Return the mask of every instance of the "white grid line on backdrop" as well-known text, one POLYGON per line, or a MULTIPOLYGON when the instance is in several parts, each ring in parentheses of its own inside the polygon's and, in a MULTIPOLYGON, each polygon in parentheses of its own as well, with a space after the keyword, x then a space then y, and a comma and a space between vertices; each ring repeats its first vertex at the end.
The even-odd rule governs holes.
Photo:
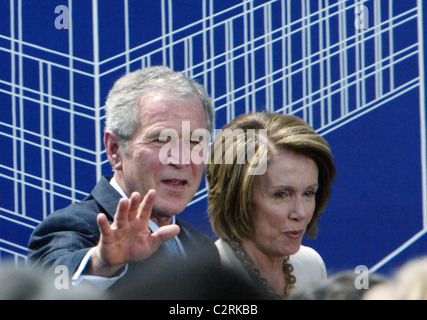
MULTIPOLYGON (((174 29, 174 1, 160 1, 161 21, 161 36, 132 48, 130 22, 132 18, 128 0, 124 1, 123 33, 125 41, 122 53, 101 60, 100 53, 98 4, 98 0, 92 0, 93 61, 73 55, 73 19, 79 19, 78 12, 73 10, 73 0, 67 1, 71 17, 68 32, 68 53, 43 47, 24 40, 22 10, 26 0, 10 0, 10 36, 0 34, 0 51, 10 56, 10 75, 0 74, 0 94, 9 96, 11 121, 0 121, 0 136, 12 146, 12 161, 0 161, 0 178, 13 182, 13 208, 0 207, 0 219, 6 219, 30 228, 57 207, 56 202, 59 198, 74 202, 89 192, 78 187, 76 164, 83 165, 96 171, 95 179, 99 178, 106 161, 101 142, 103 113, 101 87, 114 72, 156 64, 160 55, 162 63, 180 67, 190 75, 201 79, 214 99, 217 114, 227 122, 240 113, 252 111, 262 106, 272 111, 294 114, 302 117, 322 134, 331 132, 400 96, 417 89, 424 98, 421 1, 414 2, 412 7, 402 12, 396 12, 392 1, 373 1, 373 24, 366 29, 356 29, 354 25, 355 13, 365 1, 301 1, 300 12, 294 13, 290 0, 256 1, 245 1, 215 13, 213 0, 203 2, 201 18, 181 28, 174 29), (76 75, 87 79, 93 86, 93 104, 85 104, 76 97, 74 84, 76 75), (32 217, 27 201, 28 188, 40 191, 43 211, 42 216, 32 217), (80 145, 76 139, 77 126, 81 120, 92 124, 94 134, 89 145, 80 145), (409 61, 419 63, 421 70, 408 81, 400 82, 397 69, 409 61), (399 48, 400 27, 413 24, 419 40, 399 48), (29 147, 39 149, 40 172, 31 172, 25 159, 29 147), (54 118, 58 113, 68 121, 66 128, 69 132, 66 139, 55 138, 54 118), (68 96, 57 96, 52 87, 58 74, 69 83, 68 96), (40 126, 28 128, 25 116, 29 108, 39 108, 40 126), (54 165, 59 158, 71 165, 66 179, 59 179, 54 165), (37 80, 30 84, 25 83, 26 68, 29 63, 35 63, 38 74, 37 80), (226 84, 224 93, 214 84, 219 81, 226 84), (381 3, 388 9, 381 11, 381 3)), ((422 140, 423 195, 426 195, 426 175, 425 124, 423 119, 420 127, 422 140)), ((206 197, 206 189, 200 189, 191 205, 206 197)), ((0 245, 0 257, 2 251, 12 252, 13 243, 2 240, 8 247, 0 245)), ((427 226, 427 210, 424 202, 423 231, 427 226)), ((425 110, 424 99, 420 99, 420 112, 424 120, 425 110)), ((16 243, 18 256, 26 249, 16 243)), ((387 262, 387 256, 376 268, 387 262)))

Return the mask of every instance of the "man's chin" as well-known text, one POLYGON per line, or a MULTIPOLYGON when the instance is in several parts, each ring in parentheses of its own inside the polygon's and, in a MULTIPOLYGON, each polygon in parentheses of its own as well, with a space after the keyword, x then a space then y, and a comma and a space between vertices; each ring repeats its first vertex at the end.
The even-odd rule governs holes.
POLYGON ((191 198, 188 192, 176 193, 172 192, 162 192, 165 190, 158 190, 156 200, 154 204, 155 209, 161 214, 171 216, 179 214, 185 210, 188 204, 192 200, 192 195, 191 198))
POLYGON ((160 204, 155 203, 152 214, 161 217, 167 217, 171 218, 175 215, 177 215, 184 211, 186 207, 186 203, 185 205, 181 203, 158 203, 160 204))

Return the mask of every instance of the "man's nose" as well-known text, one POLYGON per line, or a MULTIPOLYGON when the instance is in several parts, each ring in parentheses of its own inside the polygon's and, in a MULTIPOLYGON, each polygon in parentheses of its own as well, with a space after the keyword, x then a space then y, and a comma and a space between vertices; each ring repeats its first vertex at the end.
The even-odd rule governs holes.
POLYGON ((179 141, 174 141, 169 155, 170 159, 170 165, 179 168, 185 167, 190 165, 191 161, 191 154, 190 143, 181 139, 177 140, 179 141))

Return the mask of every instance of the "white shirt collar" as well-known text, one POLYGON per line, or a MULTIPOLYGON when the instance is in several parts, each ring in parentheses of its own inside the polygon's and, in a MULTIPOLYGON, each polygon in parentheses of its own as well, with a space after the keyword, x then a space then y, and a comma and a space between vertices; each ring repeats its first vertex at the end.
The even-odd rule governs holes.
POLYGON ((114 188, 115 190, 119 192, 122 197, 127 198, 128 198, 128 197, 124 191, 121 187, 117 182, 115 178, 113 176, 110 181, 110 183, 114 188))

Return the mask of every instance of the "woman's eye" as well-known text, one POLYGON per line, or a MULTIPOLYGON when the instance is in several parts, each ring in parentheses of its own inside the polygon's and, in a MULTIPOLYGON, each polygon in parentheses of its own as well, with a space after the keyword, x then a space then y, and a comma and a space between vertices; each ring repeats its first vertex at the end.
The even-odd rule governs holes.
POLYGON ((314 191, 306 191, 305 194, 307 197, 314 197, 316 194, 316 192, 314 191))
POLYGON ((274 197, 278 199, 283 198, 287 196, 287 193, 283 191, 279 191, 274 193, 274 197))

